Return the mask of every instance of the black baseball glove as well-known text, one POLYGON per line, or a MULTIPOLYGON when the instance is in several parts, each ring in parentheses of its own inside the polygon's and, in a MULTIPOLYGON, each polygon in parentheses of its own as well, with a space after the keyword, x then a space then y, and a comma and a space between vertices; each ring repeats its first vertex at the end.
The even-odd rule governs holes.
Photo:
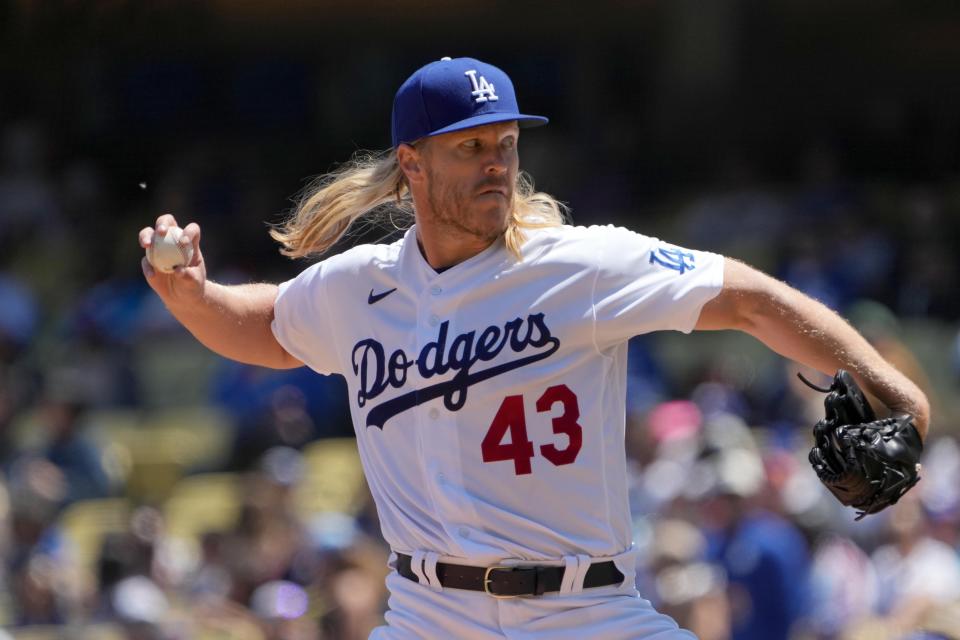
POLYGON ((878 419, 852 375, 843 370, 838 370, 829 389, 817 387, 798 374, 801 380, 813 389, 827 393, 824 403, 826 416, 814 425, 815 443, 809 454, 809 460, 821 481, 843 504, 858 509, 857 520, 895 504, 919 479, 922 442, 909 414, 900 414, 884 419, 878 419))

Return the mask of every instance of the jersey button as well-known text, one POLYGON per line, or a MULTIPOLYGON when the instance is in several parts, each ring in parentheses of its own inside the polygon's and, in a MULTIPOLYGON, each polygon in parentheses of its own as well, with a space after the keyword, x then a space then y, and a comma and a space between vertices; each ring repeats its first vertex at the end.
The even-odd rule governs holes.
POLYGON ((431 294, 435 296, 440 294, 442 292, 442 288, 441 287, 437 285, 433 285, 430 289, 431 294))
POLYGON ((458 531, 458 534, 461 538, 468 539, 470 538, 470 530, 465 527, 460 527, 458 531))
POLYGON ((439 415, 439 412, 437 408, 431 408, 428 414, 431 419, 437 419, 439 415))
POLYGON ((440 320, 439 319, 436 315, 431 315, 429 319, 429 324, 432 326, 436 326, 438 325, 440 320))

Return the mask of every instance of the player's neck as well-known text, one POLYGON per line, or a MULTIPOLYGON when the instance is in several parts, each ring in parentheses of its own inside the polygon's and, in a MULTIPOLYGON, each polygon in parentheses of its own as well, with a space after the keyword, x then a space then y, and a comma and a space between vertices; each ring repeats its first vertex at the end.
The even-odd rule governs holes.
POLYGON ((456 265, 469 259, 485 250, 498 239, 485 238, 459 233, 451 233, 447 230, 430 225, 423 225, 418 222, 416 228, 417 242, 422 255, 428 264, 438 272, 456 265))

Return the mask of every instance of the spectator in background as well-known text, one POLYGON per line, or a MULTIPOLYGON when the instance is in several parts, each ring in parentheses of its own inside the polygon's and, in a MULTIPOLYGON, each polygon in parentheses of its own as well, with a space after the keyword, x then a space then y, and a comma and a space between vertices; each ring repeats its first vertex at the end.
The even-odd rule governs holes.
POLYGON ((369 635, 371 629, 379 624, 383 615, 384 592, 382 571, 371 569, 369 561, 361 562, 349 559, 332 576, 327 591, 330 598, 331 610, 323 619, 326 634, 325 638, 331 640, 365 640, 369 635))
POLYGON ((307 534, 304 524, 298 517, 293 504, 293 488, 300 475, 293 467, 298 457, 297 452, 282 448, 271 450, 264 458, 260 467, 245 474, 238 522, 224 542, 224 555, 231 578, 230 598, 236 602, 248 603, 259 586, 269 581, 290 579, 294 566, 306 544, 307 534), (278 466, 277 462, 287 462, 278 466))
MULTIPOLYGON (((146 539, 131 531, 109 534, 103 539, 97 566, 97 592, 100 598, 96 605, 96 618, 110 620, 121 619, 128 614, 123 610, 129 601, 124 596, 122 585, 139 584, 124 582, 133 577, 141 577, 152 581, 153 568, 155 556, 154 540, 146 539)), ((125 593, 139 593, 138 587, 131 590, 127 589, 125 593)))
POLYGON ((806 541, 796 526, 778 514, 758 506, 765 480, 762 462, 755 448, 735 444, 707 452, 699 472, 709 478, 697 510, 707 534, 707 559, 723 568, 727 575, 732 640, 769 640, 773 638, 788 638, 806 609, 809 560, 806 541))
POLYGON ((251 465, 265 451, 273 446, 301 447, 307 442, 323 437, 353 436, 344 381, 340 376, 321 376, 304 368, 274 371, 225 360, 219 363, 211 382, 211 400, 224 408, 234 420, 235 432, 230 467, 243 469, 251 465))
POLYGON ((67 622, 70 608, 61 596, 59 585, 58 567, 51 557, 44 554, 34 554, 24 560, 22 564, 14 564, 13 570, 12 593, 14 597, 14 626, 41 625, 53 625, 67 622))
POLYGON ((628 341, 627 384, 630 391, 627 398, 627 419, 629 424, 642 428, 636 424, 639 419, 657 403, 663 400, 667 394, 666 374, 661 364, 652 352, 653 341, 647 336, 636 336, 628 341))
POLYGON ((810 577, 810 600, 803 625, 817 638, 829 639, 838 637, 844 629, 871 615, 876 605, 878 585, 876 572, 866 553, 850 539, 839 535, 827 535, 818 540, 814 551, 810 577))
POLYGON ((252 612, 259 618, 266 633, 266 640, 317 640, 319 631, 316 621, 307 616, 309 608, 309 595, 301 585, 289 581, 273 580, 261 585, 252 593, 250 607, 252 612))
POLYGON ((135 575, 122 580, 112 589, 111 605, 115 618, 119 621, 125 635, 125 640, 174 640, 175 636, 169 632, 171 607, 167 597, 161 588, 148 577, 141 575, 135 575))
POLYGON ((675 518, 658 518, 652 523, 650 541, 645 550, 643 566, 637 574, 643 581, 643 593, 648 594, 658 609, 677 620, 680 625, 694 633, 699 640, 727 640, 730 636, 730 601, 727 595, 726 574, 719 565, 703 561, 707 541, 702 532, 691 523, 675 518))
POLYGON ((20 279, 12 274, 7 274, 0 271, 0 364, 12 362, 17 354, 28 345, 35 332, 38 319, 38 305, 29 287, 20 279))
POLYGON ((960 446, 954 437, 941 437, 926 446, 923 459, 923 482, 919 485, 921 502, 928 517, 928 532, 931 537, 955 549, 960 548, 960 446))
POLYGON ((931 607, 960 599, 960 561, 955 550, 945 544, 930 537, 928 533, 928 521, 918 492, 906 495, 888 515, 889 530, 891 541, 877 549, 871 558, 878 580, 878 611, 890 619, 896 627, 906 629, 913 628, 931 607))
POLYGON ((88 409, 88 384, 83 371, 66 368, 50 371, 47 377, 46 389, 40 405, 41 426, 45 429, 45 439, 40 454, 64 474, 67 493, 64 498, 64 504, 80 500, 104 497, 111 493, 110 480, 103 463, 103 452, 85 433, 83 420, 88 409))
POLYGON ((14 424, 21 415, 28 393, 28 384, 27 375, 17 366, 0 363, 0 466, 5 465, 17 456, 18 450, 16 436, 13 432, 14 424))
POLYGON ((46 460, 35 456, 24 455, 19 457, 11 464, 8 472, 10 505, 9 527, 10 553, 4 555, 3 560, 10 577, 10 588, 12 597, 13 625, 40 624, 54 624, 65 621, 70 601, 61 597, 59 589, 67 575, 62 570, 68 565, 69 552, 62 534, 52 526, 67 491, 64 476, 57 467, 46 460))

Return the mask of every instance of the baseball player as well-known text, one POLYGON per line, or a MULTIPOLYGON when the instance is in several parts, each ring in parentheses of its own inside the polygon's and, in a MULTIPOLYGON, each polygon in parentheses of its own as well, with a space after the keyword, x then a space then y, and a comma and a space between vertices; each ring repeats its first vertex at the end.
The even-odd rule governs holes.
MULTIPOLYGON (((206 346, 227 358, 273 368, 308 366, 319 373, 346 376, 360 456, 391 554, 389 611, 371 638, 567 639, 604 638, 680 639, 693 637, 636 593, 624 450, 627 339, 644 332, 741 329, 783 355, 827 373, 845 366, 886 406, 912 414, 922 435, 926 430, 929 406, 921 391, 882 359, 848 324, 821 304, 733 259, 677 246, 615 226, 576 227, 564 224, 562 207, 518 173, 520 130, 548 122, 546 118, 520 112, 510 78, 499 68, 471 58, 441 59, 416 70, 397 90, 392 113, 392 148, 383 154, 359 158, 316 183, 287 222, 271 233, 289 257, 319 256, 370 210, 390 206, 413 211, 415 224, 395 243, 363 245, 317 262, 286 283, 227 286, 208 280, 197 223, 186 225, 184 236, 195 247, 191 264, 167 275, 142 262, 145 278, 175 316, 206 346)), ((143 248, 178 222, 164 214, 138 236, 143 248)))

